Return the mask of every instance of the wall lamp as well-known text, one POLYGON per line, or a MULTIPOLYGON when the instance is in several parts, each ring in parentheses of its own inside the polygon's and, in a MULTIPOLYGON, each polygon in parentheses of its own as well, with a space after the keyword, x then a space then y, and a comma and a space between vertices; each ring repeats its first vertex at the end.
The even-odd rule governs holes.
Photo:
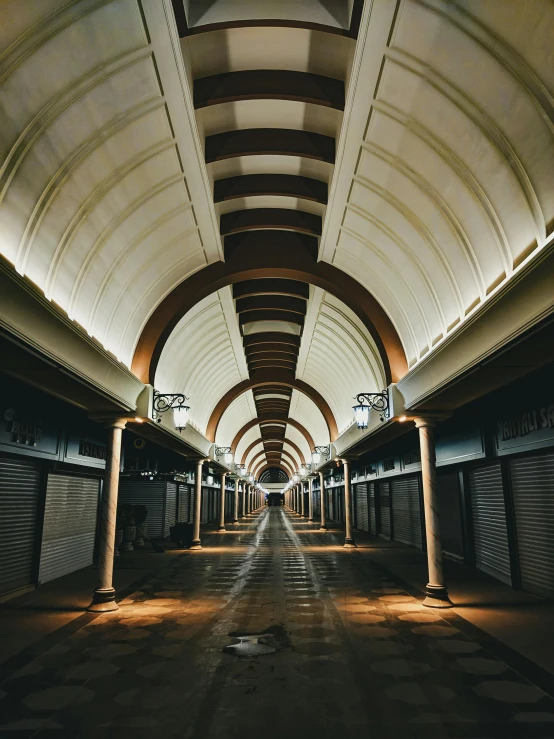
POLYGON ((317 466, 321 460, 322 456, 326 461, 330 456, 330 450, 329 446, 316 446, 312 452, 312 456, 313 464, 317 466))
POLYGON ((368 426, 370 411, 373 410, 379 413, 381 422, 383 422, 388 418, 389 404, 388 392, 386 390, 381 393, 361 393, 356 396, 357 405, 353 407, 356 422, 358 429, 366 429, 368 426))
POLYGON ((189 408, 186 404, 187 397, 183 394, 164 394, 154 391, 153 402, 153 419, 160 423, 162 419, 161 415, 169 410, 173 410, 174 427, 181 433, 187 424, 189 408))
POLYGON ((232 465, 233 457, 232 451, 230 447, 219 447, 215 446, 215 454, 216 458, 223 456, 223 462, 228 466, 232 465))

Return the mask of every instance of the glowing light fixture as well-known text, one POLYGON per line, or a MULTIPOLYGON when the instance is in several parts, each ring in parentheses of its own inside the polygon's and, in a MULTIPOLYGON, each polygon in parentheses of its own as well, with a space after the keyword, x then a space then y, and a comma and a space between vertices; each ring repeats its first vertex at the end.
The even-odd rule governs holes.
POLYGON ((153 418, 159 423, 161 423, 161 415, 172 408, 175 428, 181 433, 186 426, 188 421, 188 413, 191 408, 184 403, 189 399, 183 394, 164 394, 154 391, 153 404, 153 418))
POLYGON ((233 456, 232 451, 230 447, 215 447, 215 453, 216 457, 223 457, 223 460, 226 465, 229 466, 233 463, 233 456))
POLYGON ((316 446, 312 452, 312 460, 315 467, 320 463, 322 456, 324 459, 328 459, 330 455, 330 451, 328 446, 316 446))
POLYGON ((387 390, 380 393, 361 393, 356 396, 357 405, 353 407, 354 414, 358 429, 365 429, 368 427, 370 412, 373 410, 379 413, 381 422, 383 422, 388 418, 389 402, 387 390))

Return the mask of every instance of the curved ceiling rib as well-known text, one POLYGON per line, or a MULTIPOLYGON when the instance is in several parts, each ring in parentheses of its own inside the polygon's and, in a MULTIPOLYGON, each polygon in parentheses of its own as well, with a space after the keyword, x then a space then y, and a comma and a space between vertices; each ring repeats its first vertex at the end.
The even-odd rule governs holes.
POLYGON ((218 443, 242 452, 258 438, 264 453, 259 464, 294 465, 288 438, 305 454, 303 427, 313 442, 326 444, 349 425, 352 395, 359 390, 379 390, 428 357, 469 320, 552 241, 554 230, 554 80, 550 51, 554 28, 552 2, 462 2, 458 0, 408 0, 364 4, 361 0, 251 0, 173 0, 176 26, 163 3, 63 1, 8 3, 0 11, 0 95, 3 113, 0 149, 0 248, 2 255, 138 377, 160 389, 191 396, 191 423, 218 443))

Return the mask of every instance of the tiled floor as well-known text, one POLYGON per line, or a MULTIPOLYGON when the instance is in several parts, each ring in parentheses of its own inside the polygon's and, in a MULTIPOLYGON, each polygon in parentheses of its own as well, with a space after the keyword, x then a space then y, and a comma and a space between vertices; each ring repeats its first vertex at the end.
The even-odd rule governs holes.
POLYGON ((373 739, 467 737, 478 739, 552 739, 554 735, 554 699, 528 680, 475 631, 468 637, 456 615, 425 609, 364 552, 329 546, 331 539, 282 509, 273 508, 215 538, 202 551, 170 557, 166 566, 144 579, 116 613, 95 617, 87 614, 2 665, 0 737, 123 737, 162 737, 188 739, 302 737, 334 738, 348 731, 373 739))

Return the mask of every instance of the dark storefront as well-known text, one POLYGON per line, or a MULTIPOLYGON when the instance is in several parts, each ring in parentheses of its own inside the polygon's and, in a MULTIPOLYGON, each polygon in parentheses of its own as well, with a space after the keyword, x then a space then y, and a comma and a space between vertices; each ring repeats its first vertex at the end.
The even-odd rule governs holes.
POLYGON ((102 426, 91 421, 79 410, 3 375, 0 396, 0 512, 0 595, 44 583, 92 564, 95 554, 98 513, 106 454, 106 435, 102 426))
MULTIPOLYGON (((463 408, 436 428, 437 477, 443 549, 445 555, 465 562, 517 588, 554 599, 554 395, 551 384, 554 368, 551 366, 463 408)), ((355 525, 360 530, 421 548, 425 546, 425 534, 417 431, 411 431, 397 442, 359 460, 353 471, 353 498, 355 525)))

